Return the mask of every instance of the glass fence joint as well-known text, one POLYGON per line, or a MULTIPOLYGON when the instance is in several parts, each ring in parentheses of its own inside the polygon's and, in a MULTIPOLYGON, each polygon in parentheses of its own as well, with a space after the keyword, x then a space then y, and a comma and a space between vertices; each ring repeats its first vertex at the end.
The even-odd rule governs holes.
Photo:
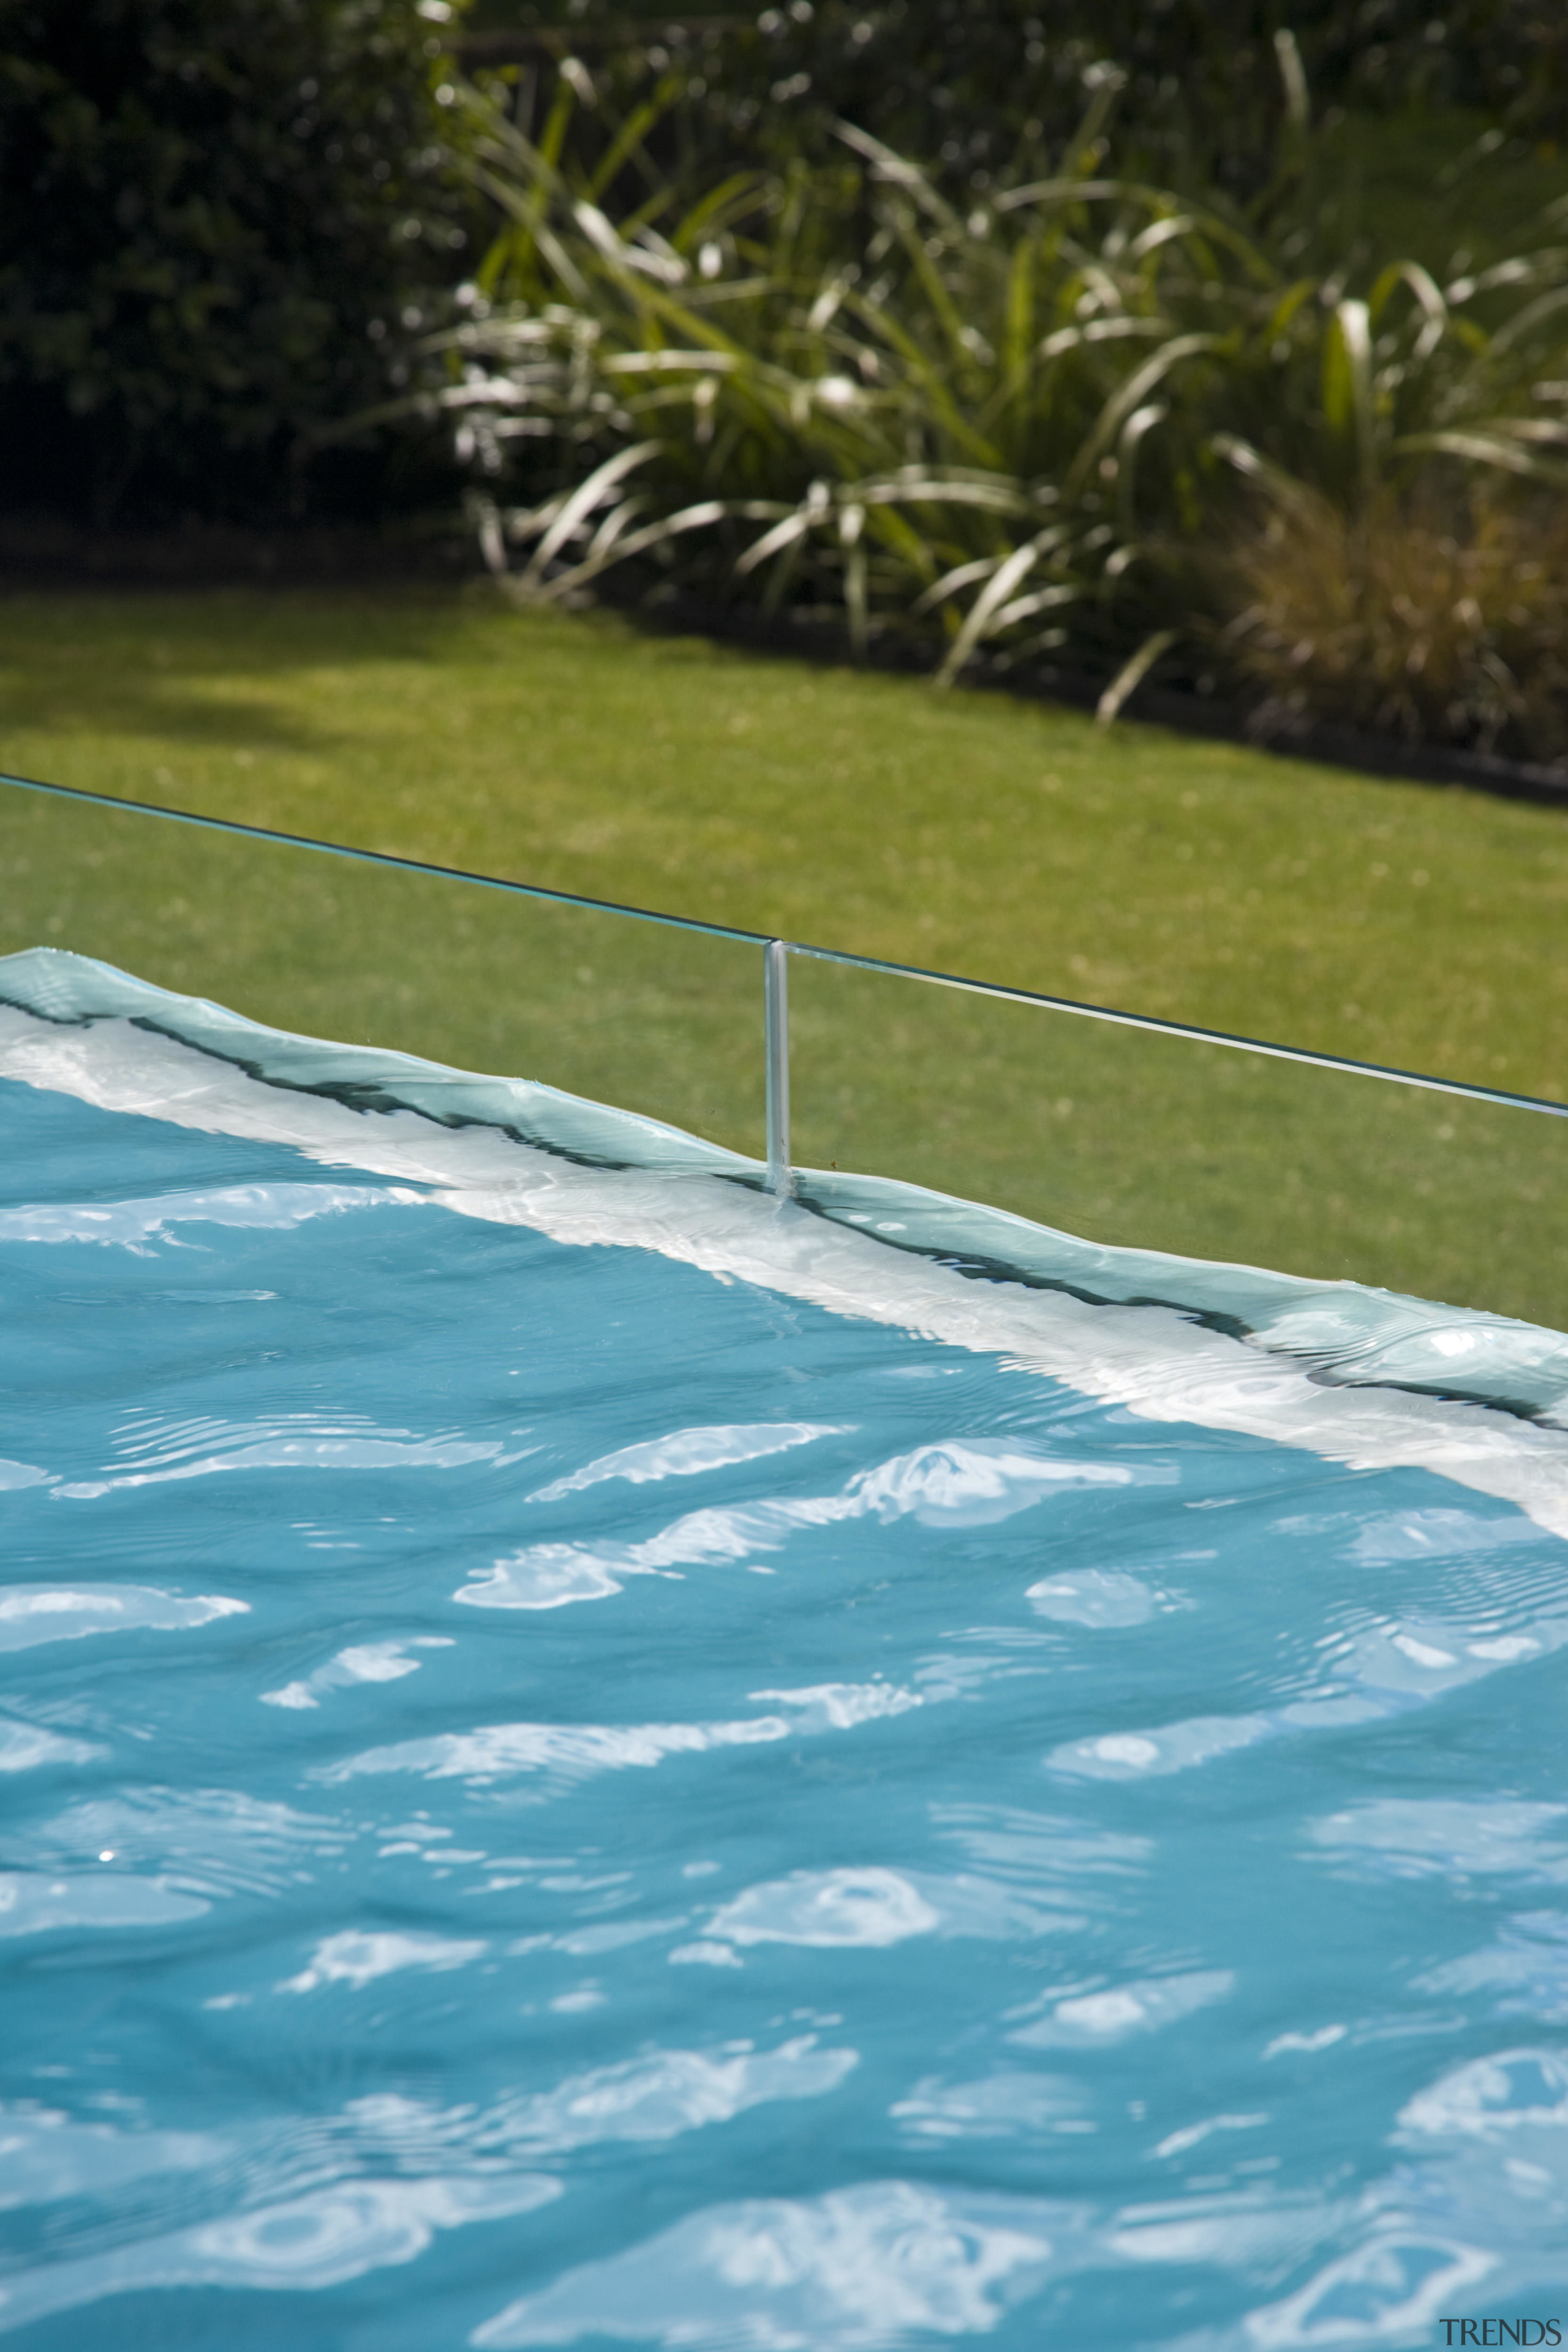
POLYGON ((787 975, 788 947, 783 940, 773 939, 764 948, 764 1016, 767 1181, 769 1191, 781 1199, 788 1197, 792 1188, 790 1159, 789 1044, 787 975))

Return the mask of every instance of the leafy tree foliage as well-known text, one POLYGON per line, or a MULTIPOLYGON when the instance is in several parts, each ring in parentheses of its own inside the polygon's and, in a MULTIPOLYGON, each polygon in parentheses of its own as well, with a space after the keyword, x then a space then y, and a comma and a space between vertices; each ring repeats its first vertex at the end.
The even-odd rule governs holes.
POLYGON ((531 24, 541 49, 573 47, 622 113, 661 80, 668 100, 654 152, 673 176, 707 177, 732 160, 780 167, 790 155, 830 153, 833 121, 846 118, 933 171, 949 193, 1047 164, 1079 126, 1086 72, 1113 81, 1119 156, 1169 183, 1252 199, 1268 190, 1309 89, 1313 110, 1475 106, 1540 139, 1568 137, 1568 10, 1536 0, 772 0, 753 17, 638 5, 629 15, 625 0, 479 0, 474 56, 500 55, 501 26, 531 24))
POLYGON ((1074 131, 1083 74, 1102 60, 1123 82, 1117 110, 1121 152, 1138 149, 1151 170, 1246 195, 1268 185, 1278 162, 1280 134, 1310 86, 1315 107, 1464 103, 1539 119, 1561 111, 1568 88, 1568 15, 1522 0, 889 0, 869 8, 844 0, 803 5, 788 1, 764 11, 758 28, 777 66, 769 90, 794 82, 797 102, 825 101, 892 144, 949 169, 993 172, 1022 143, 1057 144, 1074 131))
POLYGON ((446 111, 437 100, 450 9, 440 0, 0 0, 0 439, 9 501, 74 506, 99 515, 197 510, 250 517, 302 501, 311 433, 395 385, 432 290, 460 272, 466 214, 448 169, 446 111))

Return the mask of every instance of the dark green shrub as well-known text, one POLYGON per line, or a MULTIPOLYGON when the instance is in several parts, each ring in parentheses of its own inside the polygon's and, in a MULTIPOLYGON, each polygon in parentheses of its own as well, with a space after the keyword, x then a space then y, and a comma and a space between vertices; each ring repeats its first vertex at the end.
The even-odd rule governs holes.
POLYGON ((450 10, 438 0, 0 0, 0 432, 6 501, 109 513, 256 515, 302 503, 311 433, 395 385, 433 291, 459 273, 466 215, 447 167, 447 117, 435 93, 450 10))
POLYGON ((1533 0, 787 0, 705 23, 704 12, 636 8, 647 26, 629 26, 625 0, 518 6, 515 0, 480 0, 484 26, 536 24, 542 46, 570 44, 607 92, 616 119, 663 79, 676 94, 659 158, 710 181, 732 160, 778 168, 792 155, 826 156, 834 120, 844 117, 924 164, 951 194, 964 186, 984 194, 1000 173, 1028 175, 1073 134, 1082 112, 1084 73, 1112 67, 1121 89, 1115 115, 1120 163, 1171 184, 1255 200, 1289 161, 1292 109, 1310 88, 1314 110, 1477 108, 1540 141, 1568 137, 1568 11, 1533 0))
POLYGON ((893 0, 870 9, 842 0, 796 7, 785 3, 763 13, 756 39, 770 52, 768 90, 808 81, 794 102, 833 109, 901 150, 986 183, 1024 144, 1058 148, 1077 125, 1084 71, 1108 62, 1124 78, 1117 114, 1120 159, 1169 180, 1255 196, 1277 176, 1292 108, 1310 89, 1314 108, 1476 105, 1548 125, 1561 116, 1568 91, 1568 16, 1522 0, 893 0))

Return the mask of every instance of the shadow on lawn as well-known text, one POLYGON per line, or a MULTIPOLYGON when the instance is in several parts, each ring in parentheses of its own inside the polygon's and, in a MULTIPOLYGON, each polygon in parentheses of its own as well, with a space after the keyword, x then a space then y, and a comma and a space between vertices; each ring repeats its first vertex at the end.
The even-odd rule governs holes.
POLYGON ((351 734, 253 689, 272 684, 285 690, 310 673, 412 663, 434 670, 444 661, 468 604, 447 590, 286 590, 272 595, 247 589, 126 595, 115 592, 11 595, 0 606, 0 719, 7 737, 26 732, 121 735, 210 751, 247 747, 320 756, 342 748, 351 734))

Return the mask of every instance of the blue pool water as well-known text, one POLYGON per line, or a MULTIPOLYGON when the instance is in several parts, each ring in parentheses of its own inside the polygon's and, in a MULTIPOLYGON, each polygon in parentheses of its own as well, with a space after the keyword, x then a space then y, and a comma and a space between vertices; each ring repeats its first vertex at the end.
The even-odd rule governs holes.
POLYGON ((1443 2344, 1445 2315, 1563 2312, 1568 2297, 1567 1433, 1556 1423, 1381 1387, 1343 1388, 1183 1315, 964 1276, 700 1171, 598 1168, 417 1112, 268 1078, 150 1029, 6 1010, 0 1029, 0 1260, 5 1282, 0 1717, 3 1774, 0 2326, 34 2352, 178 2346, 427 2352, 470 2345, 835 2352, 942 2343, 1242 2351, 1443 2344))

